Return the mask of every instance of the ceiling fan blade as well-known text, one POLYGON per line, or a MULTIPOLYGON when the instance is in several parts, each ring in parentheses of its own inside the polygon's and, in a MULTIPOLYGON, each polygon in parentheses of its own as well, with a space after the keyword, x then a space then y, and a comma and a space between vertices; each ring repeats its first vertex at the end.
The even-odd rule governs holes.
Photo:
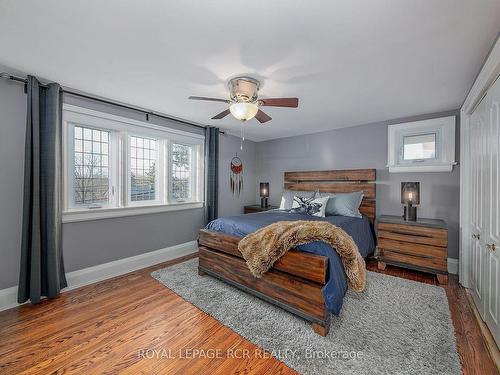
POLYGON ((297 108, 298 106, 298 98, 274 98, 260 99, 258 100, 262 102, 262 106, 267 106, 286 107, 290 107, 297 108))
POLYGON ((195 100, 213 101, 218 102, 230 103, 230 101, 225 99, 212 98, 208 97, 193 96, 189 96, 188 99, 195 100))
POLYGON ((259 109, 255 117, 260 123, 264 123, 271 120, 272 118, 265 113, 259 109))
POLYGON ((227 108, 226 110, 218 114, 211 118, 214 119, 221 119, 228 115, 230 112, 229 108, 228 110, 227 108))

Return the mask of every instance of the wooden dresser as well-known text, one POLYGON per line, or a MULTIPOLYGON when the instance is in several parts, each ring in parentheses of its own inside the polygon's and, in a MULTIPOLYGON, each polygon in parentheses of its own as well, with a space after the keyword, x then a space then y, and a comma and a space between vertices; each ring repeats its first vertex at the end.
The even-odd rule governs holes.
POLYGON ((259 205, 246 205, 248 206, 244 206, 244 212, 245 214, 252 213, 261 212, 279 208, 280 207, 274 206, 269 206, 265 208, 263 208, 259 205))
POLYGON ((442 220, 421 218, 414 222, 402 220, 403 217, 384 215, 377 218, 377 250, 376 255, 378 262, 378 268, 382 270, 389 264, 436 274, 439 283, 443 284, 447 284, 448 278, 447 265, 448 247, 448 232, 446 223, 442 220))

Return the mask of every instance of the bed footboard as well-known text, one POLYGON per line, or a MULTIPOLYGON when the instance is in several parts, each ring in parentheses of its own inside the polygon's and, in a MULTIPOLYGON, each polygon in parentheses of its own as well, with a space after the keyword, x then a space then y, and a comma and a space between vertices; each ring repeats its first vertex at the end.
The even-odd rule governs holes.
POLYGON ((202 229, 199 236, 199 275, 209 274, 264 300, 280 307, 311 322, 315 332, 323 336, 327 335, 330 324, 330 313, 326 308, 321 290, 326 283, 328 272, 328 257, 291 250, 286 254, 261 278, 255 278, 250 272, 237 247, 240 238, 202 229))

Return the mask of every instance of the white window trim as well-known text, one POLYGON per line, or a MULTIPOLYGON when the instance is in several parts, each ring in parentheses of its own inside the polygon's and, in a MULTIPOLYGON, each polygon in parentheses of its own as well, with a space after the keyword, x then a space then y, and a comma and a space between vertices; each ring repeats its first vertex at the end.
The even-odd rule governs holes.
POLYGON ((63 104, 63 138, 64 142, 63 157, 64 197, 64 207, 62 217, 63 223, 129 216, 200 208, 204 207, 204 190, 203 186, 204 172, 204 136, 114 115, 72 105, 63 104), (113 180, 113 184, 120 185, 121 189, 116 186, 113 199, 115 206, 106 205, 101 208, 71 207, 71 199, 69 185, 71 180, 72 166, 67 161, 73 158, 73 144, 71 136, 71 126, 67 123, 115 131, 115 151, 110 147, 115 164, 113 180), (165 148, 166 152, 158 152, 159 165, 164 171, 162 181, 159 181, 160 188, 165 192, 163 199, 144 203, 130 202, 128 195, 129 187, 129 154, 123 151, 127 149, 130 135, 148 136, 160 138, 161 147, 165 148), (198 187, 194 200, 183 202, 170 202, 166 184, 170 175, 167 169, 169 146, 170 141, 196 146, 198 159, 196 178, 198 187), (140 127, 141 131, 136 134, 130 130, 130 125, 140 127), (116 136, 125 131, 127 135, 116 136))
POLYGON ((204 208, 204 202, 190 202, 188 203, 174 203, 144 206, 136 206, 112 208, 92 209, 75 209, 63 212, 62 221, 64 223, 98 220, 103 219, 116 218, 130 216, 176 211, 204 208))
POLYGON ((389 125, 388 128, 388 162, 389 172, 436 172, 451 171, 456 164, 455 159, 455 116, 450 116, 439 118, 389 125), (403 160, 401 156, 404 136, 434 133, 436 133, 436 157, 432 159, 424 159, 412 161, 407 160, 403 160))

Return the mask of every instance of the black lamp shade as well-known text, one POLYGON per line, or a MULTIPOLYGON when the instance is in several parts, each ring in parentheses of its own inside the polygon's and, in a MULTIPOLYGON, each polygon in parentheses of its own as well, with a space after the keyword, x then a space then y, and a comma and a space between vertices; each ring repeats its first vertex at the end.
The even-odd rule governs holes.
POLYGON ((420 205, 420 186, 419 182, 401 182, 401 204, 420 205))
POLYGON ((269 197, 269 183, 267 182, 261 182, 260 185, 260 197, 265 197, 265 198, 269 197))

